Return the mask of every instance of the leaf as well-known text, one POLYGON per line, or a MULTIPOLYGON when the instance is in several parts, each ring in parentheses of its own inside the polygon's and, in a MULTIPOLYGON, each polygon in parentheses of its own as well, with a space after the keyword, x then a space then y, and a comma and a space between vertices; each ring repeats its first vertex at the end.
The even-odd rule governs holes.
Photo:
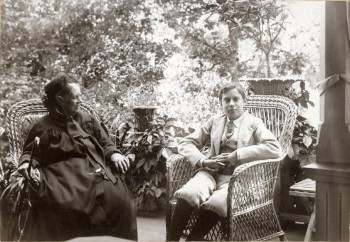
POLYGON ((159 198, 162 194, 162 190, 159 188, 157 188, 156 191, 156 197, 159 198))
POLYGON ((165 126, 175 126, 176 125, 176 121, 178 121, 174 118, 169 118, 166 122, 165 126))
POLYGON ((157 159, 156 157, 153 157, 149 159, 149 163, 154 166, 157 165, 158 160, 157 159))
POLYGON ((168 134, 169 132, 170 136, 173 136, 174 138, 175 134, 175 128, 174 127, 170 127, 167 131, 168 134))
POLYGON ((309 136, 305 136, 303 139, 303 144, 307 147, 309 147, 312 143, 312 138, 309 136))
POLYGON ((162 156, 167 159, 167 158, 173 154, 174 153, 170 150, 172 149, 164 148, 163 148, 162 152, 162 156))
POLYGON ((136 158, 135 154, 128 154, 126 157, 128 158, 130 163, 133 163, 135 160, 135 156, 136 158))
POLYGON ((302 138, 300 137, 296 138, 295 137, 293 141, 296 142, 301 142, 302 140, 302 138))
POLYGON ((160 146, 161 142, 160 140, 155 140, 153 144, 155 146, 160 146))
POLYGON ((189 133, 192 133, 196 130, 194 128, 190 127, 188 127, 189 133))
POLYGON ((157 120, 160 125, 163 126, 165 125, 165 119, 161 117, 159 117, 158 120, 157 120))
POLYGON ((302 116, 298 115, 297 118, 298 121, 302 122, 306 120, 306 118, 302 116))
POLYGON ((294 155, 295 155, 294 150, 292 146, 289 146, 288 153, 287 154, 289 158, 293 159, 294 155))
POLYGON ((146 160, 147 159, 144 158, 140 159, 137 163, 136 168, 139 168, 143 166, 146 161, 146 160))
MULTIPOLYGON (((113 121, 111 125, 111 127, 112 129, 116 127, 118 123, 120 118, 120 114, 117 115, 117 116, 113 121)), ((120 130, 119 127, 120 127, 119 125, 118 130, 120 130)))
POLYGON ((151 125, 157 125, 158 123, 154 120, 153 120, 149 122, 151 125))
MULTIPOLYGON (((127 129, 128 124, 123 122, 123 123, 120 124, 117 129, 119 129, 117 130, 121 132, 123 129, 127 129)), ((113 123, 112 126, 113 128, 113 123)), ((114 121, 113 122, 114 124, 114 121)))
POLYGON ((150 164, 149 160, 146 160, 145 165, 144 163, 143 169, 147 172, 148 172, 151 166, 151 162, 150 164))
POLYGON ((313 107, 315 107, 315 105, 312 101, 308 101, 309 104, 313 107))
POLYGON ((302 167, 308 164, 308 159, 309 161, 308 156, 309 155, 304 155, 306 156, 302 156, 299 158, 300 166, 302 167))
POLYGON ((147 142, 150 144, 152 144, 152 139, 153 139, 152 135, 149 135, 147 138, 147 142))

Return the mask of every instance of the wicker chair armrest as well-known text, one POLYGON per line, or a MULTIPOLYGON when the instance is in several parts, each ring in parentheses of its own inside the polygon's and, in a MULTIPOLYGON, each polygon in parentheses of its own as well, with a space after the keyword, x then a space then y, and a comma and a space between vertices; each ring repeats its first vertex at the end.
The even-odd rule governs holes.
POLYGON ((191 177, 195 170, 191 165, 189 161, 186 158, 179 154, 174 154, 169 157, 166 161, 167 171, 167 191, 168 197, 169 199, 173 199, 173 194, 174 196, 175 191, 182 187, 191 177))
POLYGON ((247 212, 269 203, 273 203, 273 197, 276 180, 277 178, 279 165, 282 158, 278 158, 276 159, 268 159, 255 161, 240 165, 235 171, 230 180, 228 190, 228 216, 235 216, 235 214, 239 214, 247 212))

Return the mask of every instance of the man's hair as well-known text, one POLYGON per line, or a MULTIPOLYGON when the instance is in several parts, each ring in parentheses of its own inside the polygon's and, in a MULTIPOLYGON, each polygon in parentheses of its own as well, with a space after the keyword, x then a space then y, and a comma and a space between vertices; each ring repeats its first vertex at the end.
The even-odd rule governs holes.
POLYGON ((243 98, 244 101, 246 98, 245 90, 241 84, 237 82, 229 82, 231 83, 226 83, 220 88, 219 93, 219 98, 221 102, 223 94, 232 89, 237 89, 237 90, 241 95, 243 98))

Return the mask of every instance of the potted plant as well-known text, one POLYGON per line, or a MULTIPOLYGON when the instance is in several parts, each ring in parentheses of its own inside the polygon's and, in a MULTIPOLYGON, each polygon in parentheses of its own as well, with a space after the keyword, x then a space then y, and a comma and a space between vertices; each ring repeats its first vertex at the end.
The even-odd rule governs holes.
POLYGON ((115 135, 117 143, 121 148, 123 152, 132 162, 131 166, 126 175, 126 179, 132 192, 136 199, 139 210, 148 212, 164 208, 166 195, 166 159, 174 153, 177 153, 177 147, 180 136, 184 136, 185 132, 183 128, 179 127, 177 120, 170 117, 166 116, 158 116, 150 122, 148 127, 142 132, 136 132, 129 124, 121 123, 118 127, 115 135))
MULTIPOLYGON (((292 144, 290 151, 289 149, 288 157, 294 161, 294 165, 290 172, 290 173, 294 178, 294 182, 297 182, 306 178, 301 168, 307 164, 315 161, 316 157, 315 152, 317 141, 317 130, 310 124, 306 118, 299 114, 296 121, 295 126, 293 133, 292 144)), ((284 94, 297 104, 300 109, 307 108, 310 106, 308 105, 314 106, 314 103, 310 101, 310 93, 306 90, 304 81, 301 81, 299 86, 301 90, 297 92, 294 87, 284 94)))

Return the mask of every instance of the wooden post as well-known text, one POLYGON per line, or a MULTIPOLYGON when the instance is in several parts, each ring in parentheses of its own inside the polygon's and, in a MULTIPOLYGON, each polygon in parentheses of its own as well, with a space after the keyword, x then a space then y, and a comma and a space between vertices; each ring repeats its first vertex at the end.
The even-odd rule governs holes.
POLYGON ((305 166, 304 170, 312 179, 316 180, 316 241, 349 241, 350 186, 350 79, 350 75, 345 75, 345 73, 350 73, 349 48, 349 44, 347 28, 347 2, 326 2, 325 41, 325 74, 328 78, 320 84, 320 116, 319 139, 316 151, 316 163, 305 166))
MULTIPOLYGON (((2 0, 0 0, 0 40, 2 40, 2 28, 3 30, 2 23, 2 16, 3 18, 2 13, 2 0)), ((0 45, 0 54, 2 54, 2 45, 0 45)))

